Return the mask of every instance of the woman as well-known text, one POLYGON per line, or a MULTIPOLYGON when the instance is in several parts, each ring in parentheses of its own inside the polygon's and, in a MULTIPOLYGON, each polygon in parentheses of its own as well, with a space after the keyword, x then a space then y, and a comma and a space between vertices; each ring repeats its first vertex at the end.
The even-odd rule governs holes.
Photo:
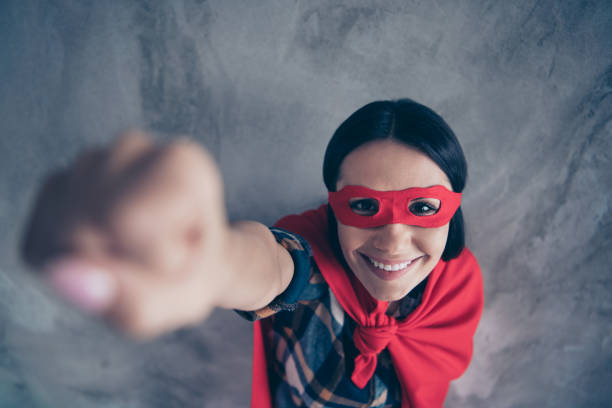
POLYGON ((374 102, 358 110, 338 128, 328 146, 324 163, 324 179, 329 192, 329 206, 281 219, 272 230, 252 221, 227 225, 221 199, 221 184, 215 166, 206 154, 187 142, 160 148, 140 136, 125 137, 111 149, 98 151, 52 180, 42 194, 24 242, 24 256, 34 265, 47 265, 52 284, 81 307, 99 313, 132 335, 144 337, 200 321, 213 306, 232 308, 249 319, 261 319, 256 324, 252 406, 370 406, 435 407, 443 404, 450 380, 459 377, 471 359, 472 340, 482 309, 482 285, 479 266, 464 245, 463 220, 459 204, 467 173, 465 160, 459 143, 443 119, 428 108, 410 100, 374 102), (61 190, 68 199, 53 212, 48 197, 51 191, 61 190), (73 200, 82 191, 80 202, 73 200))

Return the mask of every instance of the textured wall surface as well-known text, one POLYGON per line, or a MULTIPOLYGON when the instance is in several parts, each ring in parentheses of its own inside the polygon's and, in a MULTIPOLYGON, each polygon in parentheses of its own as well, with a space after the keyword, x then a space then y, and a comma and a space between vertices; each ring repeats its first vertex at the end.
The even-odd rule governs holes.
POLYGON ((320 174, 324 148, 335 127, 352 111, 371 100, 407 96, 433 107, 451 124, 465 148, 471 174, 464 200, 469 245, 480 261, 485 279, 486 307, 475 341, 475 356, 466 374, 453 384, 446 403, 450 407, 612 407, 612 212, 612 4, 608 1, 373 1, 111 1, 1 1, 0 9, 0 407, 240 407, 249 404, 251 326, 228 311, 218 311, 199 327, 182 330, 145 344, 134 344, 62 303, 23 266, 16 255, 18 237, 38 184, 46 172, 69 161, 80 149, 109 141, 118 130, 134 125, 155 130, 169 138, 178 134, 192 134, 213 152, 223 172, 230 216, 270 222, 283 215, 321 204, 325 193, 320 174))

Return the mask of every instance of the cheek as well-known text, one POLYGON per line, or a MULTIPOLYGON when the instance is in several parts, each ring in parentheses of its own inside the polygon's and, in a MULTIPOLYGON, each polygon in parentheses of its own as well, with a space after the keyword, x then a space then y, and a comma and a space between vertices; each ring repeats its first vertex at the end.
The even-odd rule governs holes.
POLYGON ((348 226, 338 223, 338 229, 337 227, 338 237, 339 243, 345 258, 349 258, 352 252, 356 249, 360 247, 367 241, 368 237, 368 231, 366 230, 354 227, 348 226))
POLYGON ((415 238, 416 244, 424 251, 434 258, 438 258, 441 257, 447 242, 449 226, 447 225, 437 228, 423 228, 415 238))

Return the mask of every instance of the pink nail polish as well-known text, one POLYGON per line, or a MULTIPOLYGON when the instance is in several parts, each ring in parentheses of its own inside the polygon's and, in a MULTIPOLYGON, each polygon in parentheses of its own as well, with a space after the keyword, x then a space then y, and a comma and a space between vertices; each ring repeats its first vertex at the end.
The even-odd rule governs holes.
POLYGON ((50 284, 65 298, 78 307, 86 312, 94 314, 99 314, 107 310, 112 302, 115 292, 115 283, 111 275, 105 272, 99 268, 85 262, 73 260, 61 260, 50 265, 47 269, 50 284))

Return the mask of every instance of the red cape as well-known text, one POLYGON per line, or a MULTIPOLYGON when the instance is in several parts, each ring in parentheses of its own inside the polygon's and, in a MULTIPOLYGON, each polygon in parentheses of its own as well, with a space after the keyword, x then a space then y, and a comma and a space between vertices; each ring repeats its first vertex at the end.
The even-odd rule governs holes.
MULTIPOLYGON (((376 366, 376 356, 384 347, 389 350, 402 390, 402 407, 424 408, 441 407, 447 394, 450 381, 459 377, 467 367, 472 357, 472 340, 481 315, 484 301, 481 271, 475 258, 466 247, 458 257, 447 262, 441 260, 431 272, 420 304, 406 319, 398 321, 385 314, 387 303, 373 299, 352 273, 345 270, 335 256, 329 242, 327 232, 327 205, 301 214, 284 217, 275 226, 289 230, 303 237, 312 247, 315 260, 323 276, 346 313, 358 324, 354 337, 355 344, 362 353, 355 359, 355 368, 351 378, 357 386, 362 387, 370 380, 376 366)), ((257 321, 254 327, 254 349, 252 395, 251 408, 271 408, 272 404, 267 374, 267 370, 262 321, 257 321)))

